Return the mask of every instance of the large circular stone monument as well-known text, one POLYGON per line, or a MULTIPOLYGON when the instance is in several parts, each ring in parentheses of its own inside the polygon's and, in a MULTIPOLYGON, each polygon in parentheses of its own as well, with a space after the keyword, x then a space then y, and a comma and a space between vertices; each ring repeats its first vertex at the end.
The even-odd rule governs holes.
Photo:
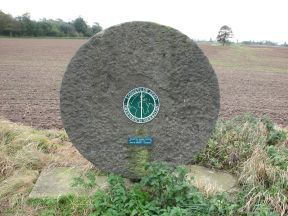
POLYGON ((217 120, 219 109, 219 88, 217 78, 207 58, 195 43, 185 35, 170 27, 148 22, 130 22, 111 27, 97 34, 79 49, 67 67, 61 86, 61 114, 64 126, 70 139, 82 155, 102 170, 119 174, 131 178, 137 178, 144 174, 143 167, 146 162, 165 161, 172 165, 188 164, 201 149, 205 146, 217 120))

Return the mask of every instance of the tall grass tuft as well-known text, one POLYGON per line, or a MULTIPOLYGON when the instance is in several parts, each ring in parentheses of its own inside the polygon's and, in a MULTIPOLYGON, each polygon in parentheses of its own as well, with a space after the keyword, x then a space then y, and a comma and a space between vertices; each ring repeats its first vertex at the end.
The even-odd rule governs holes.
POLYGON ((287 132, 281 129, 276 127, 270 119, 266 117, 262 118, 257 118, 248 114, 248 115, 236 117, 228 121, 219 121, 213 135, 209 141, 207 146, 196 158, 197 163, 216 169, 221 169, 237 175, 239 184, 239 188, 243 191, 243 194, 239 193, 238 198, 240 197, 243 204, 242 210, 243 214, 248 214, 252 212, 258 211, 260 207, 271 209, 283 216, 288 214, 288 150, 285 144, 287 137, 287 132))
POLYGON ((236 173, 239 172, 239 166, 251 156, 253 152, 254 147, 258 145, 265 145, 266 141, 267 133, 265 126, 261 120, 251 115, 247 114, 248 115, 236 117, 230 120, 224 121, 218 121, 216 127, 212 136, 208 142, 207 147, 203 151, 199 153, 196 159, 196 163, 204 165, 211 168, 222 169, 227 170, 232 173, 236 173))

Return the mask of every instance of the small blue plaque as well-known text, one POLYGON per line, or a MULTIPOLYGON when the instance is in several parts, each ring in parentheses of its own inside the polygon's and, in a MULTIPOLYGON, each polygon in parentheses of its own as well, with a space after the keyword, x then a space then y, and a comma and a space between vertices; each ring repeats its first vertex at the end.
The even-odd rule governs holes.
POLYGON ((152 145, 153 143, 153 138, 149 136, 145 137, 140 137, 136 136, 138 137, 128 137, 128 144, 133 145, 152 145))

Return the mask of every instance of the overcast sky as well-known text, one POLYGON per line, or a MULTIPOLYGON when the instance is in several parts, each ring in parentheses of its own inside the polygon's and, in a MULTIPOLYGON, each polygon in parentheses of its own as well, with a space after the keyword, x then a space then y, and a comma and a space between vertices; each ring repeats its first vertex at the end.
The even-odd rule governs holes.
POLYGON ((179 30, 193 39, 203 39, 208 40, 211 38, 215 40, 217 33, 222 25, 227 25, 231 27, 234 33, 234 41, 253 40, 269 40, 280 43, 288 42, 288 0, 183 0, 86 0, 79 0, 75 1, 69 0, 0 0, 0 8, 3 12, 18 16, 29 11, 32 19, 37 20, 45 17, 55 19, 60 18, 66 21, 70 21, 80 16, 84 18, 90 25, 97 21, 102 27, 106 28, 110 26, 128 21, 151 21, 170 26, 179 30))

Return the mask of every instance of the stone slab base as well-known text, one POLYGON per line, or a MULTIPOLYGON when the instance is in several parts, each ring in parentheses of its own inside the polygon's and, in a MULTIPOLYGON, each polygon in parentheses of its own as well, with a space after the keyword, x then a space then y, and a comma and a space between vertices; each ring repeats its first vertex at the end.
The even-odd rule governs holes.
MULTIPOLYGON (((55 168, 50 168, 43 171, 40 175, 32 191, 29 196, 29 198, 56 198, 62 195, 74 194, 79 195, 87 194, 87 191, 79 187, 72 187, 73 180, 75 177, 79 177, 81 173, 81 169, 77 168, 61 167, 53 167, 55 168)), ((97 176, 96 180, 98 187, 104 187, 107 181, 107 176, 97 176)))

